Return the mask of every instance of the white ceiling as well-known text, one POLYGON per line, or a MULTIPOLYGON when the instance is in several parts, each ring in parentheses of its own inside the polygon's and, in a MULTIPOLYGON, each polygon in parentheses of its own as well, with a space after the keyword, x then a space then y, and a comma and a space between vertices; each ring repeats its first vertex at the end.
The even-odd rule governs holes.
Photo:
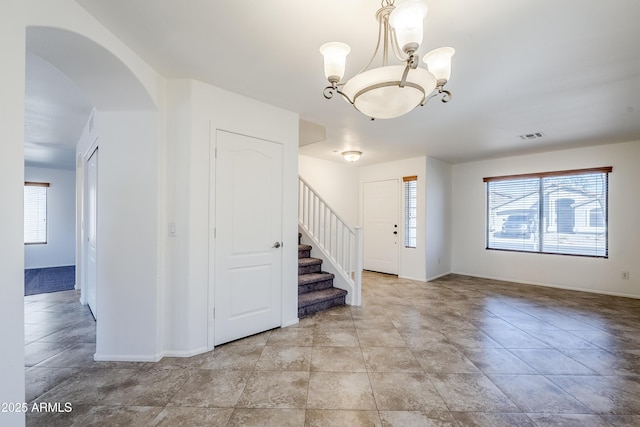
POLYGON ((453 92, 453 99, 447 105, 435 100, 399 119, 370 121, 338 97, 326 101, 321 93, 326 84, 318 47, 326 41, 344 41, 353 48, 347 63, 347 78, 364 67, 373 51, 378 27, 374 17, 380 0, 273 0, 269 1, 165 0, 77 0, 79 3, 166 78, 193 78, 300 114, 302 120, 326 126, 326 140, 302 146, 300 153, 341 162, 339 151, 356 148, 364 152, 359 166, 426 154, 453 163, 479 159, 606 143, 640 140, 640 7, 638 0, 518 0, 427 0, 430 10, 425 22, 425 38, 420 54, 440 46, 454 46, 453 73, 447 88, 453 92), (542 132, 543 139, 522 140, 517 135, 542 132))
POLYGON ((75 169, 75 146, 81 135, 91 111, 92 107, 84 95, 72 81, 62 72, 33 52, 27 51, 26 56, 25 121, 25 162, 26 166, 53 167, 63 169, 75 169))

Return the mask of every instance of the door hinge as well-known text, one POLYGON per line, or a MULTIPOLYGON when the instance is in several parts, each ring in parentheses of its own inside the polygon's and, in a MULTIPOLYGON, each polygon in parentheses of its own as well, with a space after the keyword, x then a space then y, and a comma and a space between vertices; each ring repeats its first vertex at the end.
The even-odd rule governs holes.
POLYGON ((214 156, 217 160, 218 155, 218 151, 217 147, 215 147, 214 152, 214 156))
POLYGON ((213 319, 215 319, 215 307, 213 310, 213 319))
POLYGON ((213 234, 214 240, 217 236, 217 228, 214 227, 213 234))

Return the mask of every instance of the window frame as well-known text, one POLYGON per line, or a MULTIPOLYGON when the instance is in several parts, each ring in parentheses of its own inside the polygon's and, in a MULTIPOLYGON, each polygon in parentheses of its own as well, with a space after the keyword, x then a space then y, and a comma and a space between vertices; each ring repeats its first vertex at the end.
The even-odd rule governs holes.
POLYGON ((608 258, 608 254, 609 244, 608 237, 609 186, 609 175, 613 170, 612 166, 580 169, 554 171, 500 176, 484 177, 483 181, 485 184, 485 216, 485 249, 490 250, 513 252, 521 252, 539 254, 543 254, 597 258, 608 258), (490 192, 490 183, 498 181, 514 181, 530 179, 538 179, 538 207, 537 218, 544 218, 548 215, 548 211, 545 211, 545 203, 539 201, 544 200, 545 195, 544 190, 544 179, 551 177, 567 177, 588 174, 604 174, 604 200, 605 204, 604 209, 603 223, 604 233, 604 254, 589 254, 566 252, 544 250, 544 235, 549 234, 543 230, 545 225, 542 220, 537 220, 537 232, 539 237, 537 245, 537 250, 530 250, 499 247, 490 247, 491 221, 492 216, 490 203, 491 199, 490 192))
MULTIPOLYGON (((49 198, 48 189, 51 183, 45 182, 36 182, 24 181, 24 188, 25 192, 24 196, 23 203, 24 212, 23 210, 24 221, 23 219, 25 229, 23 238, 24 242, 24 245, 44 245, 48 243, 48 196, 49 198), (37 225, 33 227, 38 237, 43 233, 45 238, 27 241, 27 225, 28 211, 26 190, 28 187, 43 188, 44 190, 44 215, 38 215, 39 211, 36 215, 37 216, 43 217, 44 229, 37 225)), ((35 202, 39 205, 41 203, 35 202)))

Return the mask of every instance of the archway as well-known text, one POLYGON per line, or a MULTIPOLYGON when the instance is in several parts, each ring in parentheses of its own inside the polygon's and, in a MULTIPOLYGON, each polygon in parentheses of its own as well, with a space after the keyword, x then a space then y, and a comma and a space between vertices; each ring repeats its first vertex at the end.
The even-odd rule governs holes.
MULTIPOLYGON (((158 237, 157 232, 159 147, 161 118, 153 98, 136 74, 117 56, 96 42, 80 34, 60 28, 33 26, 26 29, 26 49, 59 70, 72 81, 91 104, 94 112, 76 146, 78 157, 77 202, 82 208, 85 194, 84 164, 89 150, 98 143, 105 150, 101 159, 104 167, 99 172, 101 191, 98 202, 99 232, 97 278, 100 312, 105 314, 97 324, 95 360, 152 359, 157 352, 157 334, 148 334, 149 329, 157 328, 158 237), (130 239, 137 234, 150 247, 139 252, 139 265, 134 268, 136 248, 141 243, 130 239), (136 311, 142 320, 139 327, 129 327, 136 311), (139 198, 136 190, 142 188, 152 196, 139 198), (147 338, 140 339, 143 329, 147 338)), ((85 231, 78 219, 76 227, 78 246, 76 263, 82 288, 86 260, 83 256, 86 239, 85 231)))

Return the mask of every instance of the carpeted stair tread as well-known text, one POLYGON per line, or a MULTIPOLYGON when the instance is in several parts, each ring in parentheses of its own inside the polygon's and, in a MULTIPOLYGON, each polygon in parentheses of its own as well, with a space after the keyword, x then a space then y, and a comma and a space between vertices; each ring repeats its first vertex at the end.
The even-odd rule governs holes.
POLYGON ((342 297, 347 295, 347 291, 337 288, 332 288, 311 292, 299 295, 298 299, 299 301, 299 308, 302 307, 308 306, 308 305, 330 300, 337 297, 342 297))
POLYGON ((298 294, 302 294, 306 293, 325 289, 333 287, 333 280, 335 275, 330 273, 324 272, 319 272, 317 273, 312 273, 302 274, 298 276, 298 294))
POLYGON ((317 258, 313 258, 309 257, 310 258, 300 258, 298 261, 298 266, 301 267, 307 266, 318 265, 322 264, 322 260, 317 258))
POLYGON ((303 274, 298 276, 298 284, 301 285, 327 280, 332 280, 335 276, 334 274, 325 272, 321 272, 317 273, 311 273, 303 274))
POLYGON ((347 293, 346 291, 336 288, 331 288, 307 293, 299 295, 298 316, 300 319, 320 311, 329 309, 333 307, 344 305, 347 293))
POLYGON ((298 274, 318 273, 321 272, 321 267, 323 260, 316 258, 298 258, 298 274))
POLYGON ((313 246, 299 244, 298 251, 298 259, 307 258, 309 258, 312 247, 313 246))

